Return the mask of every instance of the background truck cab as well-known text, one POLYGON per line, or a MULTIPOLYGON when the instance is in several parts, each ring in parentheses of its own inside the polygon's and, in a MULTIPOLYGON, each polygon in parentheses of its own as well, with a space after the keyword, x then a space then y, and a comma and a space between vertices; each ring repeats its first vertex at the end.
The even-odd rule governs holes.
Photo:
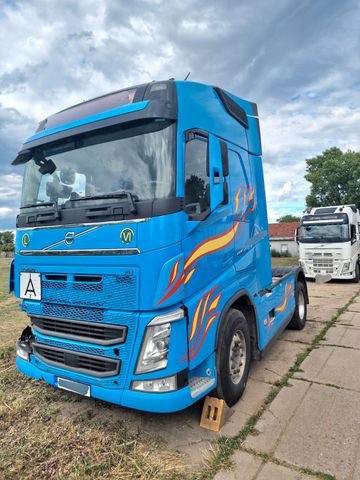
POLYGON ((360 214, 355 205, 343 205, 341 206, 318 207, 310 210, 301 218, 301 224, 299 232, 299 248, 300 262, 307 278, 314 278, 318 275, 326 275, 331 279, 348 279, 359 282, 360 240, 360 214))

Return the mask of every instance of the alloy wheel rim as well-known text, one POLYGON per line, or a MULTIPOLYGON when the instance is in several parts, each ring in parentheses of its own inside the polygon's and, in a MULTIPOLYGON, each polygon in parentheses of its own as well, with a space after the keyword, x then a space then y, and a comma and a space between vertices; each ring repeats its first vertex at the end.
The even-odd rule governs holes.
POLYGON ((232 339, 230 347, 229 361, 229 365, 230 377, 234 384, 239 384, 243 376, 245 368, 246 362, 246 345, 245 338, 242 332, 239 330, 235 332, 235 333, 232 339))
POLYGON ((305 301, 304 294, 302 290, 300 290, 298 294, 298 313, 301 320, 303 320, 305 315, 305 301))

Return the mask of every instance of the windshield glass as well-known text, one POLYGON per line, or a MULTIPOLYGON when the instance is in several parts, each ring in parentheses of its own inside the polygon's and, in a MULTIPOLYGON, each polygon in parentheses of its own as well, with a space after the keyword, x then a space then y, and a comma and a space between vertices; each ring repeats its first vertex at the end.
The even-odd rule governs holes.
MULTIPOLYGON (((141 200, 163 199, 175 196, 175 123, 164 120, 143 123, 130 127, 110 127, 101 133, 92 133, 55 143, 51 146, 36 149, 33 158, 27 162, 24 178, 21 204, 23 208, 30 205, 54 202, 65 208, 71 205, 68 201, 86 197, 93 197, 126 191, 133 195, 134 201, 141 200)), ((75 202, 76 206, 87 202, 75 202)), ((115 197, 111 202, 117 202, 115 197)))
POLYGON ((313 224, 311 225, 302 225, 300 228, 300 234, 299 238, 300 242, 308 243, 333 242, 342 242, 350 240, 349 235, 349 228, 348 224, 313 224))

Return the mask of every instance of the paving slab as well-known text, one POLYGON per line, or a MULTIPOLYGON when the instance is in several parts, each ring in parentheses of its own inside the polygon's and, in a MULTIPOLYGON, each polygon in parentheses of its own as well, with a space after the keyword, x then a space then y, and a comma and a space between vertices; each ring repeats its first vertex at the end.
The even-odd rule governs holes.
POLYGON ((360 313, 360 303, 356 302, 352 303, 348 308, 348 311, 353 312, 355 312, 360 313))
POLYGON ((252 448, 258 451, 265 452, 269 454, 273 454, 280 439, 288 424, 295 413, 298 406, 302 401, 310 388, 311 384, 303 381, 293 379, 289 382, 289 386, 282 389, 256 424, 256 434, 248 437, 243 445, 247 448, 252 448))
MULTIPOLYGON (((311 306, 318 307, 326 307, 337 308, 335 309, 342 307, 346 301, 346 299, 344 303, 344 299, 342 293, 341 294, 327 298, 322 296, 316 297, 318 296, 311 296, 310 294, 310 302, 311 306)), ((349 298, 351 298, 351 294, 350 293, 349 298)))
POLYGON ((244 394, 240 400, 232 410, 230 416, 221 430, 221 435, 234 436, 244 427, 250 416, 254 415, 261 407, 272 386, 267 383, 250 378, 247 384, 244 394))
POLYGON ((298 354, 306 350, 307 345, 299 343, 280 340, 278 340, 266 354, 262 360, 258 362, 253 362, 250 372, 250 378, 264 382, 273 383, 280 379, 284 375, 285 375, 294 362, 298 354))
POLYGON ((327 307, 323 306, 321 308, 318 306, 314 306, 312 303, 312 296, 310 299, 310 303, 307 310, 308 314, 308 319, 312 321, 325 323, 326 322, 330 321, 337 313, 338 309, 330 306, 327 307))
MULTIPOLYGON (((254 480, 314 480, 314 477, 312 475, 311 477, 290 469, 286 467, 269 463, 265 463, 259 473, 254 480)), ((239 480, 242 479, 242 477, 239 477, 239 480)))
POLYGON ((360 378, 358 366, 360 365, 360 350, 339 347, 327 346, 322 346, 313 350, 301 365, 301 371, 295 374, 295 378, 304 378, 310 381, 314 381, 326 384, 336 385, 340 387, 360 392, 360 378))
POLYGON ((360 328, 345 326, 336 324, 327 331, 325 339, 320 343, 341 346, 358 349, 360 349, 360 328))
POLYGON ((275 456, 292 464, 334 475, 337 480, 346 480, 350 478, 353 470, 353 463, 359 447, 360 423, 360 412, 359 407, 360 397, 359 393, 334 388, 321 385, 313 384, 288 425, 275 451, 275 456))
POLYGON ((360 477, 351 477, 354 470, 354 462, 359 451, 360 425, 359 393, 327 386, 293 380, 294 388, 286 388, 281 391, 270 406, 270 410, 264 414, 256 426, 259 435, 249 437, 245 445, 263 452, 270 453, 279 459, 296 466, 310 469, 333 475, 339 480, 356 479, 360 477))
POLYGON ((325 326, 319 322, 307 321, 304 329, 300 331, 292 330, 288 330, 290 329, 285 330, 281 336, 281 340, 300 342, 311 344, 314 338, 325 326))
POLYGON ((336 297, 337 293, 336 288, 334 288, 334 284, 329 283, 325 284, 317 284, 313 282, 307 282, 307 287, 309 296, 312 297, 316 297, 329 298, 336 297))
POLYGON ((340 315, 337 321, 337 323, 345 324, 354 326, 359 327, 360 327, 360 314, 356 312, 354 312, 346 311, 346 312, 340 315))
POLYGON ((230 470, 222 470, 215 475, 214 480, 252 480, 256 478, 256 475, 261 467, 263 461, 254 456, 244 452, 240 451, 235 451, 231 458, 234 467, 230 470))

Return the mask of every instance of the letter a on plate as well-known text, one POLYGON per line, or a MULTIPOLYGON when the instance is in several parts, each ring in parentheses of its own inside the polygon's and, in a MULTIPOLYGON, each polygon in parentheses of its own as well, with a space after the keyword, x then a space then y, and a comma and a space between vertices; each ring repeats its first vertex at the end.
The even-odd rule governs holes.
POLYGON ((41 300, 41 278, 40 273, 26 272, 20 272, 20 298, 35 300, 41 300))

